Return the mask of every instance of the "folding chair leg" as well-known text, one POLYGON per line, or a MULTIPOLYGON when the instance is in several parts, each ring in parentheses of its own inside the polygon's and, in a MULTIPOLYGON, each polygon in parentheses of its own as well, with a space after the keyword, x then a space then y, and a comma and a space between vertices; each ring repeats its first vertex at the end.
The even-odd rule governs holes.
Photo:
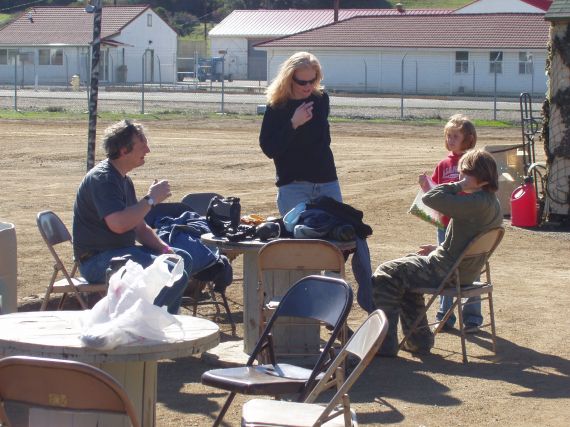
POLYGON ((489 293, 488 296, 489 305, 490 317, 491 324, 492 342, 492 348, 495 355, 496 355, 496 331, 493 306, 492 293, 489 293))
POLYGON ((52 293, 53 286, 58 273, 58 271, 55 267, 47 289, 39 311, 43 311, 47 309, 47 307, 51 293, 52 293))
POLYGON ((443 318, 439 321, 438 322, 437 326, 433 332, 434 336, 438 334, 444 326, 449 318, 450 318, 455 309, 458 305, 459 301, 456 297, 454 301, 454 302, 445 314, 443 318))
POLYGON ((460 334, 462 351, 462 359, 463 363, 468 363, 467 357, 466 346, 465 334, 463 316, 463 305, 461 301, 461 293, 456 297, 459 302, 457 306, 458 310, 458 318, 460 334))
POLYGON ((218 427, 223 419, 232 402, 236 395, 237 394, 233 392, 232 391, 226 400, 221 410, 213 424, 213 427, 218 427))
POLYGON ((68 294, 67 293, 63 293, 58 304, 57 310, 61 310, 63 307, 64 302, 67 297, 68 294))

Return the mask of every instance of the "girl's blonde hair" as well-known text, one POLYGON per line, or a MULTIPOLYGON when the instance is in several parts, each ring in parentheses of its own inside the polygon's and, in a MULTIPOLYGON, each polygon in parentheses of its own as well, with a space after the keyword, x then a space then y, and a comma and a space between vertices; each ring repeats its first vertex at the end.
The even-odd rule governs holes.
MULTIPOLYGON (((464 115, 460 114, 456 114, 451 116, 448 121, 444 128, 444 136, 446 137, 450 129, 457 129, 461 132, 463 136, 462 147, 461 146, 462 151, 466 151, 471 149, 475 147, 477 139, 477 135, 475 127, 471 121, 464 115)), ((447 143, 447 137, 445 139, 445 146, 448 151, 451 151, 447 143)))
POLYGON ((323 77, 322 68, 317 58, 313 54, 306 52, 297 52, 281 64, 278 74, 268 87, 266 92, 267 102, 271 107, 283 105, 288 100, 292 98, 292 88, 293 78, 295 71, 301 69, 312 68, 316 73, 316 80, 313 86, 312 93, 316 95, 321 95, 324 88, 321 84, 323 77))

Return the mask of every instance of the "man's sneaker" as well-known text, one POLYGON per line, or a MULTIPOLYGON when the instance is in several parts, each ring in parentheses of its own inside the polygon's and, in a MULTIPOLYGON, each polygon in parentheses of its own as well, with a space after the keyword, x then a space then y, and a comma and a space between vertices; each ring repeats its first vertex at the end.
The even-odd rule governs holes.
POLYGON ((480 331, 480 327, 478 324, 469 322, 464 325, 464 332, 467 334, 475 334, 479 332, 480 331))

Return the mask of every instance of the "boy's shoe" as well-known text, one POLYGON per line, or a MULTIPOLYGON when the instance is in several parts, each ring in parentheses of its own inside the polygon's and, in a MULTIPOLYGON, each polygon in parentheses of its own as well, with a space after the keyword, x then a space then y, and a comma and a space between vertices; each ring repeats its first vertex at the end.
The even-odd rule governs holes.
POLYGON ((465 324, 464 328, 464 332, 467 334, 475 334, 479 332, 480 331, 480 327, 478 324, 469 322, 465 324))
POLYGON ((402 350, 409 352, 413 354, 425 355, 429 355, 431 350, 431 346, 420 346, 408 340, 404 344, 402 348, 402 350))
MULTIPOLYGON (((448 324, 450 323, 445 323, 439 332, 442 333, 442 332, 447 333, 452 332, 454 328, 453 325, 448 324)), ((436 332, 434 331, 439 327, 439 323, 435 323, 432 328, 432 332, 436 332)))

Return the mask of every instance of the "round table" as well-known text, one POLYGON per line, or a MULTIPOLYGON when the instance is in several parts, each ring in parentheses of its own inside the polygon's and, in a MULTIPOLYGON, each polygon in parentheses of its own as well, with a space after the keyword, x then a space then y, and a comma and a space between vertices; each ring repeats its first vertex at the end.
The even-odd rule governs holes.
MULTIPOLYGON (((122 384, 136 409, 141 426, 154 426, 156 418, 155 414, 157 375, 157 360, 167 358, 172 359, 201 353, 214 347, 219 344, 219 327, 209 320, 188 316, 175 316, 181 323, 183 334, 181 338, 180 328, 175 325, 168 327, 165 333, 177 341, 169 342, 162 342, 147 340, 127 345, 119 346, 113 350, 105 351, 84 347, 79 338, 81 331, 80 317, 86 313, 82 311, 51 311, 13 313, 0 316, 0 356, 24 355, 81 361, 98 367, 109 373, 122 384)), ((99 425, 111 426, 122 425, 123 420, 115 416, 103 417, 99 416, 99 425)), ((49 420, 49 412, 38 417, 46 426, 55 424, 49 420)), ((91 418, 97 415, 84 415, 91 418)))
MULTIPOLYGON (((251 354, 259 337, 259 307, 261 303, 257 292, 258 282, 258 266, 259 250, 266 244, 271 241, 278 240, 287 240, 282 238, 278 239, 271 239, 267 241, 261 241, 257 239, 245 240, 237 242, 231 242, 227 238, 214 236, 212 233, 202 234, 201 239, 206 245, 219 248, 222 252, 232 254, 243 254, 243 298, 244 306, 243 310, 244 340, 244 350, 246 354, 251 354)), ((355 247, 355 241, 342 242, 340 241, 330 241, 342 251, 353 250, 355 247)))

